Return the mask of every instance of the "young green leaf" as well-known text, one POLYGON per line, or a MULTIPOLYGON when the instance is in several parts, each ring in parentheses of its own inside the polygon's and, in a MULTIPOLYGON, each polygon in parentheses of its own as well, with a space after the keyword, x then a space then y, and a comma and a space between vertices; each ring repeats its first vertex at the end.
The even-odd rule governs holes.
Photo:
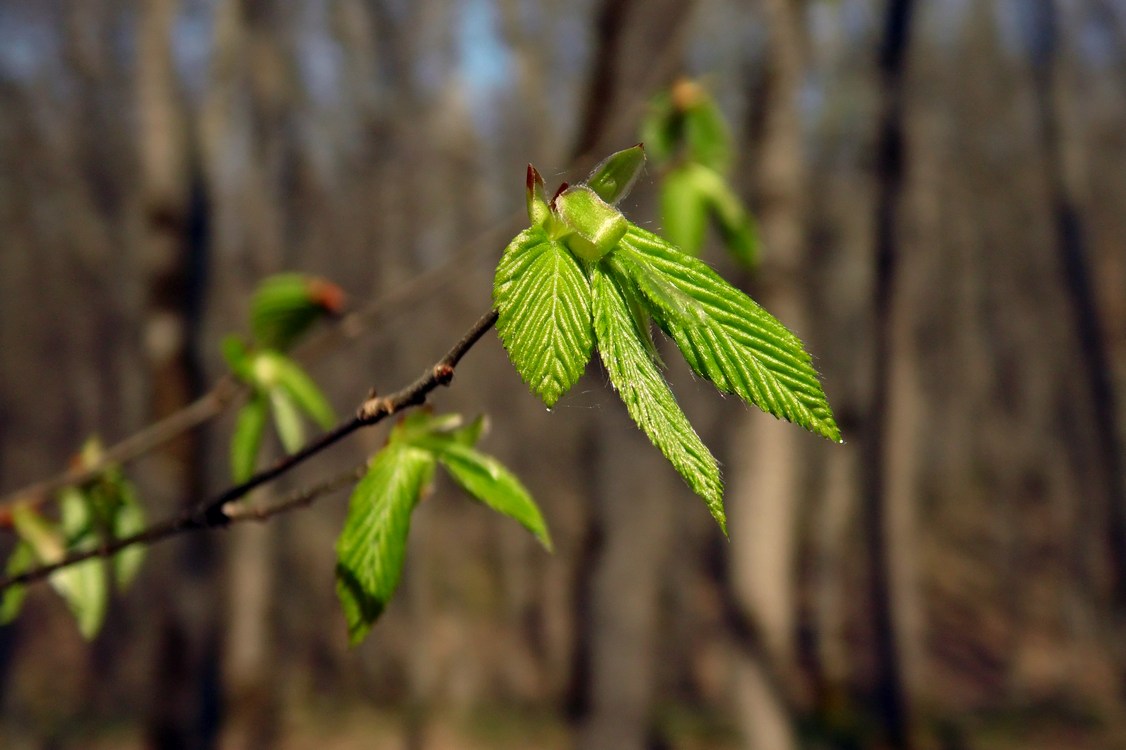
POLYGON ((698 165, 686 164, 669 171, 662 181, 660 192, 661 214, 664 234, 674 244, 690 255, 697 256, 703 244, 707 222, 707 200, 698 187, 694 172, 698 165))
POLYGON ((700 261, 681 252, 662 239, 633 225, 611 259, 614 268, 634 282, 649 302, 657 324, 671 337, 696 373, 711 380, 720 390, 732 393, 775 416, 800 425, 837 443, 841 437, 810 357, 799 340, 775 318, 700 261))
POLYGON ((526 187, 526 207, 530 225, 536 227, 543 226, 550 216, 550 209, 545 196, 544 181, 536 169, 530 163, 527 168, 526 187))
POLYGON ((497 330, 513 364, 534 393, 550 408, 580 377, 592 353, 593 341, 591 322, 589 282, 575 257, 559 242, 550 240, 541 228, 534 227, 519 234, 508 247, 498 266, 494 284, 494 300, 498 314, 497 330))
POLYGON ((269 408, 266 396, 256 392, 238 413, 230 447, 232 478, 235 483, 242 483, 254 474, 258 455, 267 419, 269 408))
POLYGON ((547 528, 541 513, 523 484, 497 460, 459 442, 429 438, 418 445, 432 451, 442 465, 466 492, 495 511, 516 520, 535 536, 547 550, 551 551, 552 545, 547 528))
MULTIPOLYGON (((60 570, 49 577, 51 584, 64 599, 75 618, 81 634, 91 640, 98 632, 104 620, 108 602, 108 585, 104 561, 96 557, 60 570)), ((75 488, 66 488, 60 494, 61 530, 68 552, 87 551, 98 547, 99 539, 93 523, 90 505, 87 498, 75 488)))
POLYGON ((593 169, 585 184, 607 203, 613 205, 628 195, 640 174, 645 162, 645 154, 643 146, 639 143, 633 147, 616 152, 605 159, 593 169))
MULTIPOLYGON (((18 615, 26 594, 26 587, 22 585, 13 585, 4 590, 0 596, 0 625, 10 624, 18 615)), ((5 574, 10 577, 21 574, 32 568, 36 562, 36 556, 30 545, 26 541, 20 540, 12 552, 5 567, 5 574)))
POLYGON ((677 403, 664 378, 643 344, 636 320, 630 311, 627 293, 622 285, 629 281, 614 274, 602 263, 592 269, 594 323, 600 354, 612 383, 619 393, 631 417, 686 481, 695 493, 703 498, 713 516, 726 534, 726 523, 722 499, 723 489, 717 462, 696 433, 677 403))
POLYGON ((647 113, 641 123, 640 136, 647 149, 656 161, 663 162, 672 158, 676 151, 680 133, 681 122, 678 114, 674 109, 671 96, 667 91, 659 94, 650 101, 647 113))
POLYGON ((231 334, 224 337, 221 343, 221 352, 231 371, 241 380, 249 383, 253 377, 253 361, 245 344, 237 335, 231 334))
POLYGON ((424 487, 433 475, 435 459, 429 452, 398 442, 392 442, 374 458, 368 472, 353 493, 344 527, 337 543, 338 562, 336 567, 337 591, 346 617, 351 644, 356 645, 361 641, 389 602, 400 580, 412 512, 424 487))
POLYGON ((296 404, 287 392, 280 387, 276 387, 269 392, 269 398, 272 409, 275 425, 283 446, 288 453, 295 453, 305 442, 305 431, 301 416, 296 404))
POLYGON ((251 299, 251 324, 255 342, 258 346, 279 351, 287 351, 308 328, 327 312, 337 312, 343 303, 343 292, 336 286, 324 280, 295 273, 284 273, 267 278, 259 286, 251 299))
POLYGON ((335 423, 335 414, 327 399, 312 379, 291 359, 282 355, 274 355, 278 386, 285 390, 295 403, 319 425, 326 430, 335 423))
POLYGON ((732 159, 730 135, 720 110, 710 96, 697 85, 700 90, 699 99, 684 111, 684 135, 691 157, 696 161, 712 169, 721 174, 725 174, 730 168, 732 159))
MULTIPOLYGON (((145 515, 131 484, 126 483, 121 486, 119 494, 120 501, 116 509, 112 525, 113 538, 118 539, 126 538, 145 530, 145 515)), ((122 550, 115 555, 112 562, 116 584, 121 589, 128 587, 138 572, 145 556, 145 545, 135 544, 122 550)))

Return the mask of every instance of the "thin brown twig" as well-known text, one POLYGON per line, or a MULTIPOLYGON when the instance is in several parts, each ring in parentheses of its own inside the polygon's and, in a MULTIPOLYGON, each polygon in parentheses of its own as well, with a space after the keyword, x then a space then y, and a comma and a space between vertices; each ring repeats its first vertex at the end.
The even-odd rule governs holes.
MULTIPOLYGON (((267 469, 178 515, 155 524, 133 535, 107 542, 94 549, 70 553, 60 560, 33 568, 20 574, 0 578, 0 591, 14 585, 21 585, 43 579, 56 571, 91 558, 111 556, 131 545, 160 541, 187 531, 227 526, 232 520, 230 503, 247 495, 254 489, 276 478, 361 428, 375 424, 390 416, 410 407, 422 405, 433 390, 450 383, 457 365, 464 356, 497 321, 497 312, 491 311, 481 317, 443 357, 412 383, 386 397, 372 395, 363 402, 353 417, 313 440, 297 452, 284 457, 267 469)), ((280 505, 290 509, 300 507, 302 494, 298 494, 280 505)), ((263 518, 284 511, 275 510, 264 514, 263 518)), ((242 511, 234 515, 246 516, 242 511)))

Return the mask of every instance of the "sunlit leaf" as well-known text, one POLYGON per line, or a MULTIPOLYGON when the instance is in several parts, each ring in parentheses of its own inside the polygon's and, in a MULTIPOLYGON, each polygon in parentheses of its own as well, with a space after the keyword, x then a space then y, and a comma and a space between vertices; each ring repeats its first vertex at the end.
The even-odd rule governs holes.
POLYGON ((434 453, 441 464, 466 492, 492 509, 517 521, 532 533, 548 551, 552 549, 550 537, 541 513, 523 484, 495 458, 481 453, 466 445, 452 440, 440 441, 429 439, 419 444, 434 453))
POLYGON ((411 514, 425 486, 432 476, 436 459, 428 452, 399 442, 393 442, 375 457, 366 475, 353 492, 343 530, 337 544, 338 563, 336 567, 337 591, 346 617, 351 644, 359 643, 385 608, 398 586, 405 554, 411 514))
POLYGON ((672 337, 694 371, 712 381, 721 390, 732 393, 774 415, 795 423, 838 443, 841 437, 811 359, 798 338, 750 298, 727 283, 704 263, 683 253, 658 236, 632 226, 611 260, 614 267, 634 282, 648 300, 657 324, 672 337))
POLYGON ((693 490, 704 499, 714 518, 726 533, 726 524, 722 498, 723 490, 717 462, 697 434, 680 408, 660 371, 642 342, 642 335, 631 312, 623 283, 600 264, 592 273, 594 323, 599 351, 608 374, 634 421, 665 456, 693 490))
POLYGON ((581 375, 591 355, 593 343, 591 322, 589 282, 575 257, 560 243, 549 239, 541 228, 531 228, 518 235, 508 247, 498 266, 494 284, 494 300, 498 314, 497 332, 515 367, 532 391, 550 407, 571 388, 581 375))

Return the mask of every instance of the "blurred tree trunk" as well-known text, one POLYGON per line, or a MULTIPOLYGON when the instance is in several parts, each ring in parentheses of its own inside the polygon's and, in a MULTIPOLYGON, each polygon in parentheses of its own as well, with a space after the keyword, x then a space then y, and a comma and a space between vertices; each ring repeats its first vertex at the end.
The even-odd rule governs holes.
MULTIPOLYGON (((1126 640, 1120 634, 1126 619, 1126 454, 1117 421, 1119 409, 1104 324, 1092 278, 1090 252, 1076 198, 1067 158, 1068 144, 1062 92, 1059 85, 1060 11, 1057 0, 1044 0, 1030 7, 1029 48, 1038 137, 1044 156, 1049 208, 1053 226, 1056 254, 1071 313, 1073 335, 1078 347, 1083 382, 1091 408, 1090 416, 1097 457, 1092 457, 1102 497, 1081 511, 1081 518, 1105 518, 1103 523, 1111 605, 1110 643, 1119 665, 1120 692, 1126 697, 1126 640)), ((1098 7, 1110 22, 1115 20, 1112 7, 1099 3, 1098 7)), ((1086 577, 1088 567, 1083 565, 1077 574, 1086 577)), ((1098 525, 1080 526, 1096 533, 1098 525)), ((1089 540, 1080 537, 1079 544, 1085 546, 1089 540)), ((1121 28, 1115 40, 1122 42, 1121 28)), ((1122 60, 1122 49, 1118 47, 1118 60, 1122 60)))
POLYGON ((866 539, 872 636, 875 705, 884 730, 884 740, 893 748, 912 747, 909 690, 904 653, 904 634, 917 617, 911 572, 916 551, 914 473, 906 463, 913 458, 910 394, 903 390, 911 380, 912 357, 905 349, 902 305, 911 303, 899 297, 898 257, 902 234, 907 148, 906 125, 906 76, 913 10, 913 0, 888 0, 885 8, 879 62, 881 108, 876 131, 876 171, 873 327, 873 389, 867 415, 866 456, 862 481, 862 525, 866 539))
MULTIPOLYGON (((659 598, 672 528, 671 501, 683 493, 681 482, 616 403, 595 413, 588 448, 592 513, 581 570, 578 635, 581 658, 575 702, 582 721, 577 745, 587 750, 641 750, 652 732, 657 656, 660 651, 659 598)), ((627 102, 649 95, 671 80, 681 59, 686 24, 694 4, 677 0, 644 3, 608 0, 597 11, 595 23, 596 44, 573 153, 597 155, 629 144, 606 142, 627 102)))
MULTIPOLYGON (((730 580, 737 607, 745 624, 736 670, 736 703, 745 746, 757 750, 796 747, 787 684, 794 682, 797 584, 795 549, 801 495, 802 435, 789 424, 749 412, 740 416, 731 443, 730 455, 744 457, 730 467, 730 580)), ((757 216, 763 248, 763 278, 756 295, 761 303, 790 328, 802 333, 806 328, 804 303, 797 283, 803 268, 806 208, 803 133, 798 98, 805 72, 806 37, 803 4, 798 0, 763 0, 768 32, 760 141, 756 152, 757 216)))
MULTIPOLYGON (((155 0, 140 6, 137 76, 137 95, 142 181, 142 220, 141 255, 147 291, 144 340, 151 394, 150 420, 160 419, 190 403, 201 391, 202 381, 196 345, 206 251, 206 210, 199 165, 173 65, 171 44, 173 22, 179 6, 176 0, 155 0)), ((154 663, 153 713, 149 725, 150 742, 162 748, 210 748, 216 735, 218 690, 217 672, 218 620, 210 599, 218 577, 211 537, 195 534, 178 542, 179 567, 163 589, 169 593, 161 624, 160 650, 154 663)), ((158 451, 167 498, 160 504, 167 510, 195 503, 203 495, 202 446, 198 432, 185 434, 158 451)))

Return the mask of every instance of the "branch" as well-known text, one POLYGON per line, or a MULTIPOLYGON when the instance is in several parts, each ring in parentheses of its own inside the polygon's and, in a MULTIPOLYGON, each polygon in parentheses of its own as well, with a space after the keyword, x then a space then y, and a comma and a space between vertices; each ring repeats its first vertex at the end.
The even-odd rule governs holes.
MULTIPOLYGON (((316 497, 340 486, 345 479, 339 477, 289 497, 278 505, 256 511, 227 507, 232 501, 242 498, 258 487, 269 482, 363 427, 374 425, 386 418, 405 409, 424 404, 430 392, 451 382, 456 367, 462 358, 497 321, 497 312, 491 311, 481 317, 448 352, 445 356, 409 385, 386 397, 380 397, 373 394, 362 403, 352 418, 313 440, 298 451, 282 458, 271 467, 178 515, 153 525, 134 535, 106 542, 94 549, 71 553, 56 562, 42 565, 17 575, 0 578, 0 590, 40 580, 61 569, 94 557, 109 557, 132 545, 154 543, 186 531, 224 527, 235 521, 266 518, 311 503, 316 497)), ((347 474, 352 477, 358 469, 347 474)))

